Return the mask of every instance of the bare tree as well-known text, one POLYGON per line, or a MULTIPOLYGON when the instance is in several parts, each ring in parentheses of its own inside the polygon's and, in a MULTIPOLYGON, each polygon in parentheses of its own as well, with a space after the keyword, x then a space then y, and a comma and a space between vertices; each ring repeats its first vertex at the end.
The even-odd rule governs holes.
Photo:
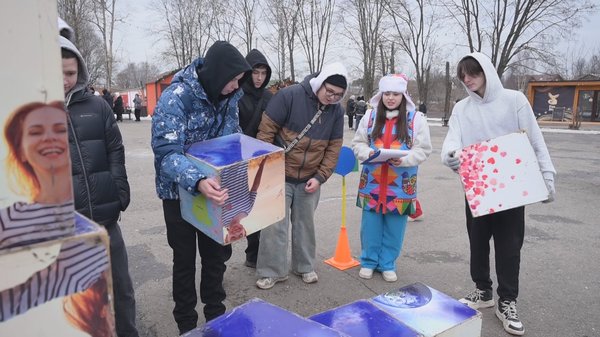
POLYGON ((297 33, 308 64, 310 73, 320 71, 324 63, 325 56, 331 33, 331 25, 333 17, 335 4, 335 0, 296 0, 298 5, 299 12, 297 33))
POLYGON ((89 8, 91 5, 89 0, 59 0, 57 3, 59 16, 69 24, 75 31, 74 43, 80 52, 88 70, 90 83, 94 83, 99 79, 104 76, 104 65, 105 55, 102 48, 102 43, 90 22, 89 8))
MULTIPOLYGON (((236 8, 231 6, 228 0, 213 0, 208 5, 211 11, 210 15, 212 16, 213 24, 213 32, 214 40, 232 41, 235 34, 236 26, 236 8)), ((197 7, 197 4, 193 5, 197 7)))
POLYGON ((105 87, 110 90, 112 83, 113 68, 115 63, 113 46, 114 36, 115 24, 121 20, 116 14, 115 8, 117 0, 90 0, 93 10, 91 16, 91 21, 98 30, 100 34, 105 57, 104 61, 105 81, 105 87))
POLYGON ((245 44, 246 48, 246 53, 249 53, 253 48, 253 40, 255 35, 259 0, 235 0, 233 3, 237 32, 237 34, 245 44))
POLYGON ((212 36, 214 24, 214 16, 212 11, 213 7, 207 0, 157 0, 155 7, 159 15, 164 18, 163 24, 159 29, 157 33, 168 41, 168 47, 162 54, 175 62, 179 69, 190 63, 197 57, 204 55, 212 36))
POLYGON ((265 38, 264 40, 272 49, 276 51, 277 57, 277 63, 273 68, 277 70, 278 78, 281 80, 288 78, 287 67, 289 63, 289 78, 295 82, 294 68, 294 55, 296 39, 295 31, 298 20, 297 0, 266 0, 266 9, 267 13, 265 16, 272 26, 275 33, 273 38, 265 38))
POLYGON ((373 93, 378 47, 381 52, 382 73, 386 72, 385 60, 387 59, 383 47, 380 42, 382 34, 382 20, 383 20, 385 0, 375 0, 371 1, 357 0, 348 0, 343 7, 342 15, 344 19, 345 35, 352 41, 354 45, 358 46, 363 65, 363 93, 369 96, 373 93))
POLYGON ((144 89, 145 84, 158 77, 160 72, 157 66, 154 65, 147 62, 136 63, 130 62, 116 75, 115 82, 115 86, 122 89, 128 89, 137 88, 144 89))
POLYGON ((418 88, 419 100, 425 103, 428 101, 429 75, 434 57, 437 53, 437 42, 435 38, 436 32, 442 20, 438 17, 434 17, 434 13, 433 8, 429 0, 411 0, 401 1, 387 0, 386 9, 390 14, 398 36, 397 42, 399 47, 408 57, 415 68, 416 80, 418 88))
POLYGON ((516 60, 515 56, 523 52, 528 51, 540 61, 552 60, 553 55, 548 46, 554 39, 568 36, 572 28, 579 26, 581 18, 598 7, 596 0, 444 0, 445 4, 455 21, 460 25, 462 32, 466 35, 470 51, 482 51, 487 50, 499 76, 502 76, 512 63, 516 60))

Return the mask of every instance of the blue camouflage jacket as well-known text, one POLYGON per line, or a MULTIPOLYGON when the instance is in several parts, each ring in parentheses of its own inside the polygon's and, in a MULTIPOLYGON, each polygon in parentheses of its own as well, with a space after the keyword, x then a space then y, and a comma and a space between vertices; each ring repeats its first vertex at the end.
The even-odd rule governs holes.
POLYGON ((175 75, 170 85, 162 94, 152 115, 152 136, 151 143, 155 157, 154 164, 156 172, 156 188, 159 199, 179 199, 177 185, 181 186, 191 193, 198 194, 196 187, 197 182, 204 177, 190 160, 185 156, 184 151, 187 145, 197 142, 230 134, 241 132, 239 125, 238 103, 244 92, 240 89, 236 90, 229 98, 219 101, 217 106, 210 102, 204 89, 198 79, 196 69, 203 64, 203 59, 199 58, 175 75))

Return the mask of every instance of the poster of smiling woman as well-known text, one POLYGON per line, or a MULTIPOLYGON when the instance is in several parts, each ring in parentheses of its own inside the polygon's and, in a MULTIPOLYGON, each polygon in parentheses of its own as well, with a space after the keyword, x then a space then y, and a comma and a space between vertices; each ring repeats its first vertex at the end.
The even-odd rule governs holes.
POLYGON ((0 39, 6 47, 0 55, 0 76, 5 84, 0 104, 0 254, 0 336, 115 336, 111 295, 112 282, 108 252, 109 242, 105 229, 75 213, 69 147, 69 126, 64 104, 62 64, 58 40, 59 32, 56 2, 41 0, 4 0, 0 13, 0 39))

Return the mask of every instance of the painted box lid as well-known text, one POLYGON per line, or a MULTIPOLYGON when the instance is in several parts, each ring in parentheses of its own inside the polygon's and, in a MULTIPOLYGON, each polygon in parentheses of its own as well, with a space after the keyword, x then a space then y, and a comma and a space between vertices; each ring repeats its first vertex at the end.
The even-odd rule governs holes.
POLYGON ((217 318, 210 321, 202 327, 193 330, 183 335, 186 337, 282 337, 287 336, 310 337, 350 337, 342 333, 274 305, 258 299, 252 299, 217 318))
POLYGON ((417 337, 423 336, 403 323, 395 319, 371 303, 365 300, 360 300, 310 317, 310 319, 347 334, 352 337, 417 337))

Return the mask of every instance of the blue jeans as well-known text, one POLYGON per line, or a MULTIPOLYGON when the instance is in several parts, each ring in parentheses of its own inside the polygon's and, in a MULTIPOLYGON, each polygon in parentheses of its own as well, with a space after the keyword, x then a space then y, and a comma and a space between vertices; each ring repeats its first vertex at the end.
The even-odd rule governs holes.
POLYGON ((316 243, 314 225, 314 214, 318 204, 320 195, 320 188, 313 193, 308 193, 304 190, 306 183, 295 184, 286 182, 286 214, 284 219, 261 230, 259 250, 257 264, 257 277, 282 277, 287 276, 290 268, 287 257, 289 225, 291 220, 292 234, 292 247, 291 266, 293 271, 300 273, 306 273, 314 271, 314 263, 316 252, 316 243))
POLYGON ((365 268, 374 269, 381 271, 395 271, 397 267, 395 263, 400 254, 403 242, 407 219, 407 215, 389 214, 382 214, 367 210, 363 210, 361 224, 361 266, 365 268))

